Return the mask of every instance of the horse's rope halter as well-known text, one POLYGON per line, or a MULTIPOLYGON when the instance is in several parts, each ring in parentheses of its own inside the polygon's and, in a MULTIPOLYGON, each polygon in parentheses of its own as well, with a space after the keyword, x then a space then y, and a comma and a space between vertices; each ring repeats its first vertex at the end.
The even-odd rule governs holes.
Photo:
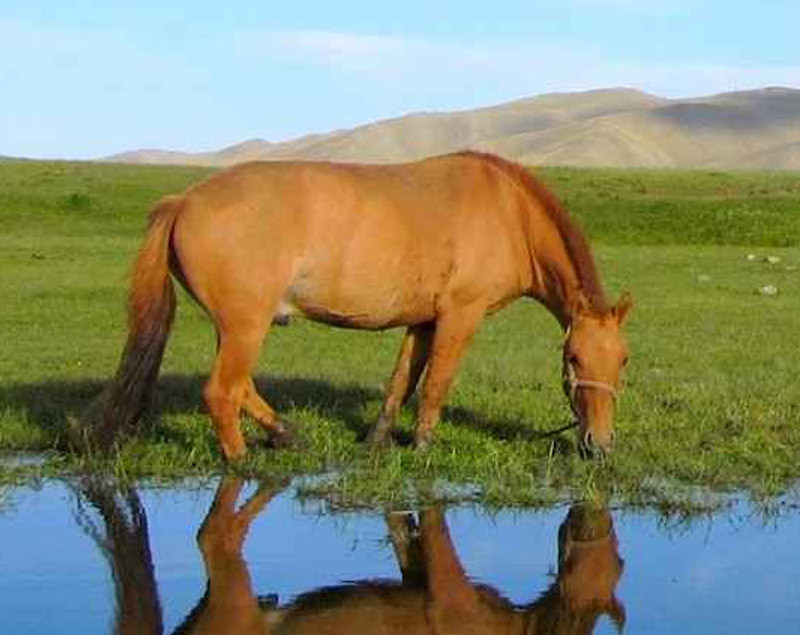
POLYGON ((571 530, 567 527, 563 536, 559 535, 559 545, 563 551, 563 557, 558 558, 561 566, 569 557, 573 549, 590 548, 594 548, 608 541, 617 534, 615 534, 613 524, 610 524, 608 530, 602 535, 595 538, 581 539, 573 538, 571 530))
POLYGON ((564 367, 564 372, 563 379, 567 392, 572 410, 578 416, 576 410, 575 399, 577 392, 580 388, 589 388, 604 391, 609 393, 616 402, 619 396, 617 387, 609 383, 596 380, 579 379, 572 363, 567 362, 564 367))
MULTIPOLYGON (((619 399, 618 387, 610 383, 597 380, 579 378, 573 364, 568 361, 565 361, 562 380, 569 399, 570 407, 577 418, 580 418, 577 408, 575 400, 579 389, 584 388, 594 389, 604 391, 610 394, 615 402, 619 399)), ((571 326, 568 326, 564 337, 564 347, 569 338, 571 326)))
POLYGON ((616 537, 613 524, 610 524, 607 532, 602 535, 595 538, 580 540, 572 536, 572 530, 567 526, 563 536, 559 531, 559 554, 558 561, 559 569, 565 566, 573 551, 583 549, 593 549, 603 544, 616 537))
MULTIPOLYGON (((541 434, 541 437, 551 437, 567 430, 578 426, 580 421, 580 415, 575 400, 579 389, 584 388, 594 389, 608 392, 616 403, 619 398, 619 392, 617 386, 597 380, 583 379, 579 378, 573 364, 565 361, 562 379, 565 392, 568 396, 570 407, 576 418, 576 421, 554 430, 547 432, 541 434)), ((563 346, 565 346, 570 334, 571 328, 570 324, 565 332, 563 346)))

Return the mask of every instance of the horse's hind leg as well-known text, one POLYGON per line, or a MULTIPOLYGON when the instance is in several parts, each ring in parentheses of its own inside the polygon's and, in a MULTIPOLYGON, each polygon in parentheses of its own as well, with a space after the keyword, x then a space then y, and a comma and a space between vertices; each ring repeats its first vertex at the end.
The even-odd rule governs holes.
POLYGON ((378 447, 389 443, 391 431, 400 407, 405 404, 414 392, 420 377, 426 365, 433 333, 433 323, 427 323, 408 328, 401 345, 387 395, 378 420, 368 434, 367 443, 373 447, 378 447))
POLYGON ((283 448, 292 446, 296 442, 292 426, 284 419, 278 416, 265 400, 258 393, 252 377, 248 380, 248 386, 242 406, 246 413, 252 417, 268 434, 273 447, 283 448))
POLYGON ((214 363, 210 377, 204 389, 204 396, 209 409, 222 450, 227 459, 237 459, 247 452, 240 426, 239 413, 243 405, 248 402, 248 394, 252 383, 251 372, 258 356, 259 349, 267 329, 251 327, 247 329, 228 329, 220 333, 217 356, 214 363))

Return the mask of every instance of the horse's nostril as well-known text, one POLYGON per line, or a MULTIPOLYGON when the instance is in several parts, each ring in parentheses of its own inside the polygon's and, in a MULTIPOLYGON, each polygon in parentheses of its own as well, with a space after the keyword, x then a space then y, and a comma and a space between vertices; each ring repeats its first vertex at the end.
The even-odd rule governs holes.
POLYGON ((598 438, 591 430, 587 430, 584 434, 580 446, 581 455, 585 458, 597 458, 602 459, 611 453, 613 438, 613 432, 609 432, 608 438, 605 442, 602 437, 598 438))

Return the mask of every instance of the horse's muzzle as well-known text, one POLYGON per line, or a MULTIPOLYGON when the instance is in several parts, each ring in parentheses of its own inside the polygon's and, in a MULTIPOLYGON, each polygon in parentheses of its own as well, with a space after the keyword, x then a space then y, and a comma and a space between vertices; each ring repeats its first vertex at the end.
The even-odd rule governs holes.
POLYGON ((614 435, 613 431, 608 434, 607 438, 603 439, 598 438, 591 430, 587 430, 580 441, 579 446, 580 453, 583 458, 603 459, 612 452, 613 442, 614 435))

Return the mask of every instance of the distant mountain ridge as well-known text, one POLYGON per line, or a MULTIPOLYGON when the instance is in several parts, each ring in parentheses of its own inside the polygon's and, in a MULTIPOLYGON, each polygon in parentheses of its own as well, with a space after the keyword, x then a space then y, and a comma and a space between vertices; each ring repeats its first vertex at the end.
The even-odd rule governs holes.
POLYGON ((776 87, 687 99, 667 99, 624 87, 575 93, 551 93, 472 110, 436 113, 417 113, 351 128, 277 143, 254 139, 212 152, 188 153, 159 150, 139 150, 106 157, 107 162, 225 166, 244 161, 293 159, 368 162, 401 162, 468 148, 493 152, 525 164, 601 167, 662 167, 732 169, 800 169, 800 90, 776 87))

